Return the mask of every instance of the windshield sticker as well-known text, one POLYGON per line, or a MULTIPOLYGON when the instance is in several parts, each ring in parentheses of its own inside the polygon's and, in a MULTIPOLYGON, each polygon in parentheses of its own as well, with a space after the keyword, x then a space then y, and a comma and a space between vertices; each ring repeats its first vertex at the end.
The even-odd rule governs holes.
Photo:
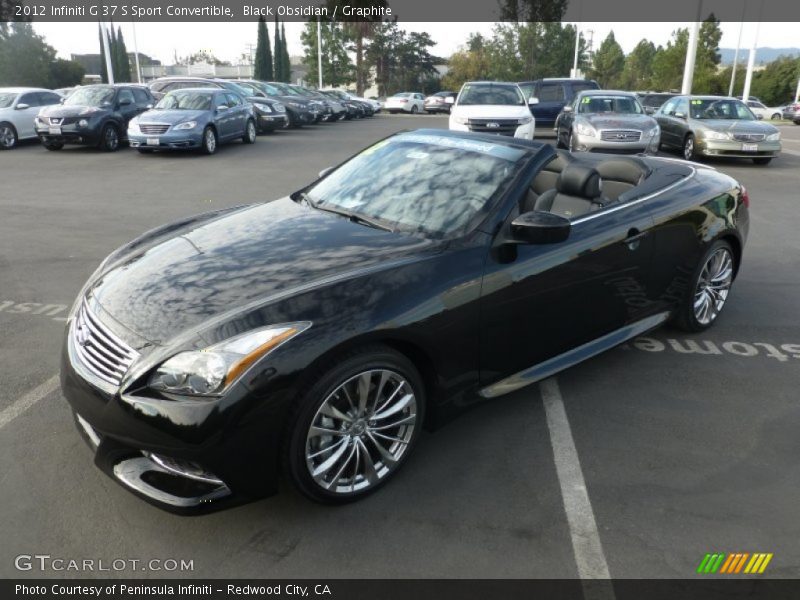
POLYGON ((590 103, 591 99, 590 97, 585 97, 582 99, 582 103, 585 104, 586 104, 590 103))
POLYGON ((702 104, 702 100, 698 100, 696 98, 695 100, 691 100, 691 104, 695 105, 699 105, 702 104))
POLYGON ((406 155, 407 158, 414 159, 427 159, 429 156, 429 154, 425 152, 413 150, 407 154, 406 155))
POLYGON ((512 162, 516 161, 524 155, 525 151, 520 149, 514 149, 507 146, 474 140, 470 140, 461 138, 432 135, 406 134, 402 134, 393 139, 400 141, 434 145, 461 150, 485 154, 512 162))

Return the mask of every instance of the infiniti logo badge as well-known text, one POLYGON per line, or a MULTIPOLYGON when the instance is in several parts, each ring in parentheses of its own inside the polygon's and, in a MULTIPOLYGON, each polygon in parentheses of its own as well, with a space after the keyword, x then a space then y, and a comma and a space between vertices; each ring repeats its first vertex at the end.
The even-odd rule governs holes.
POLYGON ((499 128, 499 123, 494 122, 490 122, 485 126, 488 128, 499 128))

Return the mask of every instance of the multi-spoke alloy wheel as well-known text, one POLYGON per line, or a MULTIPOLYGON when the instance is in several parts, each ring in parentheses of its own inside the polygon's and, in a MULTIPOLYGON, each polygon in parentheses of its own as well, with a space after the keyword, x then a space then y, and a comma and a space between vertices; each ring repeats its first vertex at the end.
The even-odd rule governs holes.
POLYGON ((284 442, 284 465, 298 489, 314 500, 330 503, 350 502, 373 492, 393 477, 411 454, 424 421, 425 403, 425 388, 420 375, 413 362, 395 350, 380 344, 353 350, 325 368, 306 376, 310 387, 301 393, 284 442))
POLYGON ((701 272, 694 295, 694 313, 698 323, 704 326, 710 325, 717 317, 721 311, 727 298, 733 279, 733 259, 729 250, 723 246, 712 253, 706 262, 701 272))
POLYGON ((684 297, 675 313, 675 324, 685 331, 698 332, 710 327, 716 321, 724 306, 730 292, 736 270, 736 257, 730 242, 726 240, 716 240, 707 250, 695 268, 693 276, 688 283, 684 297))
POLYGON ((368 370, 350 378, 335 389, 320 406, 313 420, 306 439, 306 464, 311 477, 321 488, 335 493, 346 494, 366 489, 376 484, 396 467, 407 449, 416 428, 417 408, 415 395, 409 383, 399 374, 385 369, 368 370))

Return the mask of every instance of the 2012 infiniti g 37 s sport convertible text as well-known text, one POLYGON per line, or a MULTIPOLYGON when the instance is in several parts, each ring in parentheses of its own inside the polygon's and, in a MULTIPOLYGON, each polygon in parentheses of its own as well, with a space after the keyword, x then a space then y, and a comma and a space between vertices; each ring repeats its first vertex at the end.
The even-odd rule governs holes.
POLYGON ((429 130, 397 134, 371 146, 288 198, 207 213, 156 229, 113 252, 89 279, 72 308, 63 347, 62 388, 80 430, 94 451, 96 465, 128 489, 159 506, 182 513, 217 508, 275 493, 280 472, 311 498, 327 502, 355 501, 386 483, 408 459, 424 426, 435 427, 476 401, 497 397, 550 375, 671 320, 692 332, 711 326, 723 308, 739 266, 748 229, 748 195, 736 181, 708 167, 672 159, 570 155, 540 143, 504 137, 429 130))

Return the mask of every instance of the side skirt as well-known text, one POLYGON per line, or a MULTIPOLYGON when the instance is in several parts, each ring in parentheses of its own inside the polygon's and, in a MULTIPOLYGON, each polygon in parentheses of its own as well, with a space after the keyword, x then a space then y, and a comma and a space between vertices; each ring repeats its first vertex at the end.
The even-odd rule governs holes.
POLYGON ((551 376, 627 341, 659 326, 668 320, 672 313, 662 312, 631 324, 582 345, 508 377, 486 387, 479 391, 479 395, 484 398, 494 398, 517 390, 521 388, 551 376))

